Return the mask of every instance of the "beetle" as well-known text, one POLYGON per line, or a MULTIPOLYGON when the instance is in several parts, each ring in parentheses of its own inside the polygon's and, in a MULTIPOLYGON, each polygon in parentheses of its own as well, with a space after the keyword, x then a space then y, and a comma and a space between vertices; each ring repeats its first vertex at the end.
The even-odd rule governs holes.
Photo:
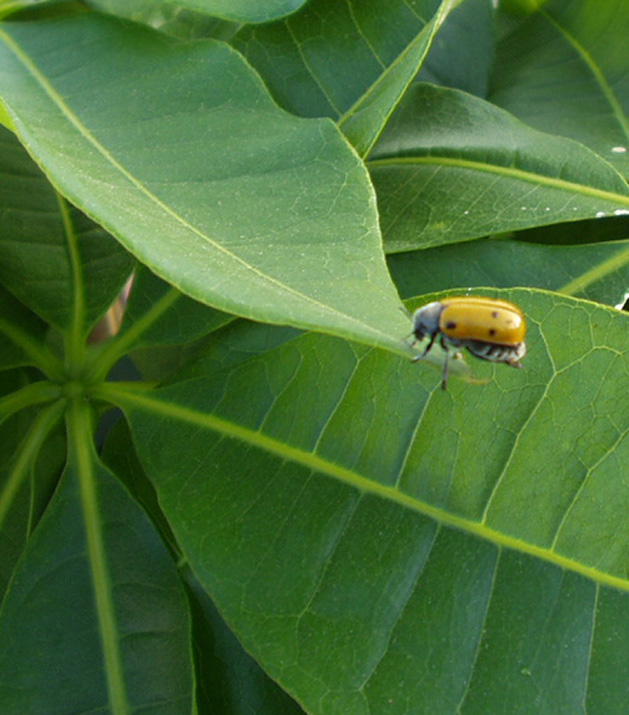
POLYGON ((503 363, 518 368, 522 368, 521 361, 526 353, 526 323, 523 313, 519 307, 507 301, 479 296, 455 296, 432 302, 418 308, 412 316, 414 340, 412 346, 426 337, 430 339, 423 352, 413 358, 413 363, 423 359, 430 351, 437 340, 445 352, 445 359, 442 383, 442 388, 446 390, 448 375, 448 361, 452 349, 456 357, 461 357, 459 348, 465 348, 475 357, 492 362, 503 363))

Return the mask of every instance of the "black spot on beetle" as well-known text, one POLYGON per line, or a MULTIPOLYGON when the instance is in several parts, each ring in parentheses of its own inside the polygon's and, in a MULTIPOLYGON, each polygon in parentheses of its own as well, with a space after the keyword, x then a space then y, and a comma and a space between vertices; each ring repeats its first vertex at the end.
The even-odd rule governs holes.
POLYGON ((492 328, 493 329, 489 329, 489 334, 490 336, 494 336, 496 334, 496 330, 492 328))
POLYGON ((456 329, 457 325, 456 322, 452 321, 448 321, 446 325, 446 328, 451 330, 456 329))
POLYGON ((494 318, 498 318, 499 316, 499 311, 493 311, 492 313, 492 317, 494 318))

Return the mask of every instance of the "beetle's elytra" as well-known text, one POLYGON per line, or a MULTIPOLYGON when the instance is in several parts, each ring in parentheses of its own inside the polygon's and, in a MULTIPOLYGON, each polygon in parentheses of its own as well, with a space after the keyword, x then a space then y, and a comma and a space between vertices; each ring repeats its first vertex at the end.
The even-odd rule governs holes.
POLYGON ((451 351, 457 354, 460 348, 465 348, 474 356, 487 361, 505 363, 513 367, 520 368, 522 359, 526 353, 526 322, 523 314, 519 307, 507 301, 485 297, 471 296, 456 296, 429 303, 417 309, 413 315, 413 345, 428 336, 429 341, 423 352, 414 358, 413 362, 419 361, 429 353, 437 340, 445 352, 445 359, 442 383, 442 388, 446 390, 448 375, 448 362, 451 351))

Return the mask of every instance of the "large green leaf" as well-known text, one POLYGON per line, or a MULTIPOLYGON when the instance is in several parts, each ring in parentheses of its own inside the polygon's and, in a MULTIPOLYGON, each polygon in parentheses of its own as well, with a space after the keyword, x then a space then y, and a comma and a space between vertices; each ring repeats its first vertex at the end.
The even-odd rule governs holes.
POLYGON ((272 680, 266 674, 251 656, 245 651, 233 632, 228 627, 196 578, 188 571, 186 575, 193 601, 193 616, 195 616, 195 637, 199 650, 199 680, 204 692, 208 712, 227 713, 234 715, 302 715, 304 712, 294 700, 272 680))
POLYGON ((491 100, 538 129, 576 139, 597 152, 629 178, 629 50, 626 45, 629 34, 629 0, 607 0, 600 2, 589 0, 552 0, 499 43, 492 81, 491 100))
POLYGON ((11 132, 0 128, 0 213, 3 217, 0 227, 0 280, 26 305, 46 320, 62 330, 70 330, 77 305, 81 306, 79 330, 85 332, 105 311, 114 299, 132 268, 133 258, 104 231, 66 203, 54 190, 48 181, 11 132))
POLYGON ((411 88, 403 104, 387 127, 370 160, 369 167, 376 187, 387 251, 393 252, 457 242, 490 234, 580 219, 627 214, 629 210, 629 189, 625 181, 606 161, 576 142, 536 131, 486 101, 458 91, 420 84, 411 88))
POLYGON ((586 693, 588 711, 620 713, 629 694, 629 679, 621 677, 629 657, 626 558, 628 547, 629 402, 617 398, 625 388, 629 365, 628 316, 595 304, 536 291, 501 292, 524 307, 529 321, 529 354, 521 371, 474 362, 476 377, 493 377, 481 385, 452 380, 446 393, 438 389, 439 375, 432 369, 377 351, 308 333, 233 364, 228 346, 215 346, 192 373, 150 394, 111 384, 97 392, 125 408, 143 466, 155 484, 160 503, 191 566, 249 650, 278 681, 314 713, 421 712, 580 712, 586 693))
MULTIPOLYGON (((302 712, 283 690, 276 685, 244 650, 234 634, 229 630, 214 605, 189 568, 182 568, 182 575, 188 587, 193 629, 193 640, 196 646, 199 713, 223 713, 233 715, 295 715, 302 712)), ((106 464, 125 484, 133 495, 149 513, 176 555, 178 550, 170 529, 158 506, 154 487, 144 473, 135 453, 128 427, 122 419, 109 433, 103 456, 106 464)))
POLYGON ((0 33, 0 93, 10 110, 20 137, 63 193, 103 225, 154 271, 184 292, 215 307, 256 319, 316 328, 398 349, 397 335, 403 326, 397 295, 388 275, 381 249, 373 190, 363 166, 331 121, 296 119, 275 107, 260 80, 234 50, 219 42, 180 43, 143 29, 89 14, 77 18, 35 23, 6 23, 0 33))
POLYGON ((0 699, 5 715, 48 715, 52 712, 109 712, 121 715, 135 711, 164 714, 191 712, 192 705, 189 618, 185 597, 173 564, 147 517, 98 460, 89 442, 89 420, 83 408, 75 406, 71 419, 71 461, 51 505, 31 539, 10 584, 0 618, 0 699))

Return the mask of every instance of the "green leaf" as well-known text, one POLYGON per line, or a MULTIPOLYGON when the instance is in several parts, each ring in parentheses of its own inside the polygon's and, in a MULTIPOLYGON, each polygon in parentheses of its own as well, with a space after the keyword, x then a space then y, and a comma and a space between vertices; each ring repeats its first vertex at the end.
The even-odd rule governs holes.
POLYGON ((87 0, 87 4, 102 11, 126 17, 132 17, 153 6, 153 12, 158 11, 168 13, 172 11, 173 5, 179 12, 189 10, 216 16, 237 22, 254 23, 267 22, 296 12, 307 0, 130 0, 87 0))
POLYGON ((33 311, 61 330, 70 330, 78 305, 81 312, 80 330, 84 333, 100 318, 116 297, 133 266, 133 258, 103 230, 65 202, 54 190, 44 175, 11 132, 0 128, 0 211, 3 217, 0 227, 0 281, 33 311))
POLYGON ((253 658, 246 653, 236 637, 227 626, 216 608, 190 571, 185 574, 193 602, 193 616, 195 620, 195 640, 199 650, 199 681, 204 692, 205 700, 209 712, 229 713, 233 715, 302 715, 303 711, 295 701, 265 674, 253 658))
POLYGON ((389 267, 402 297, 411 297, 421 293, 435 293, 455 286, 476 287, 486 286, 505 288, 516 285, 552 290, 609 305, 618 305, 629 285, 629 240, 587 245, 547 245, 508 240, 480 240, 460 245, 442 246, 437 248, 391 255, 389 259, 389 267))
POLYGON ((63 466, 65 455, 65 441, 58 428, 64 405, 55 404, 44 409, 37 414, 28 411, 19 413, 0 425, 1 443, 12 446, 13 454, 1 456, 0 463, 0 596, 1 600, 26 543, 37 524, 54 489, 63 466))
POLYGON ((592 2, 588 0, 551 0, 499 43, 492 81, 491 100, 536 128, 580 141, 598 153, 629 178, 629 61, 626 39, 629 34, 629 5, 626 0, 607 0, 603 2, 592 2))
POLYGON ((109 472, 101 466, 89 442, 89 424, 84 407, 74 407, 69 423, 72 437, 70 465, 43 520, 33 535, 8 589, 0 621, 0 696, 5 714, 16 715, 58 712, 110 712, 119 715, 136 711, 151 713, 192 712, 192 678, 190 665, 189 618, 185 597, 174 566, 149 520, 109 472))
POLYGON ((526 126, 507 113, 480 99, 457 91, 426 85, 415 85, 385 131, 370 160, 369 167, 376 187, 387 252, 395 252, 456 242, 491 234, 556 223, 629 212, 629 189, 620 175, 608 164, 591 151, 573 141, 541 133, 526 126))
POLYGON ((529 351, 522 371, 475 361, 471 368, 483 385, 452 380, 446 393, 438 389, 438 373, 383 352, 308 333, 237 363, 220 362, 215 345, 195 374, 149 394, 110 384, 97 392, 125 408, 143 467, 155 484, 162 507, 195 573, 253 656, 312 713, 421 712, 579 712, 587 692, 588 710, 602 712, 608 702, 627 702, 629 682, 621 677, 607 693, 612 673, 625 673, 629 582, 626 577, 629 446, 629 402, 617 398, 625 388, 629 368, 628 315, 595 304, 536 291, 516 290, 499 294, 523 306, 529 322, 529 351), (611 629, 610 608, 619 615, 611 629))
MULTIPOLYGON (((294 715, 303 711, 275 684, 243 649, 236 637, 228 628, 216 608, 188 568, 184 568, 182 575, 187 585, 191 610, 197 667, 199 692, 196 697, 201 697, 204 705, 199 708, 201 712, 216 712, 247 715, 254 713, 258 715, 294 715)), ((129 490, 148 512, 175 554, 178 550, 172 533, 158 505, 154 488, 143 471, 135 452, 127 424, 121 419, 109 433, 103 456, 106 465, 122 479, 129 490)))
MULTIPOLYGON (((384 82, 388 86, 386 75, 397 76, 395 66, 405 51, 411 53, 415 44, 418 50, 417 61, 421 62, 423 45, 428 36, 424 31, 441 4, 438 0, 421 0, 410 3, 400 0, 389 0, 385 3, 340 3, 336 0, 311 0, 301 12, 284 21, 259 27, 244 27, 231 42, 260 72, 275 97, 284 107, 301 116, 328 116, 337 120, 368 96, 372 87, 384 82)), ((384 103, 383 116, 387 116, 393 107, 384 103)), ((419 69, 410 57, 410 73, 419 69)), ((404 87, 408 78, 400 80, 404 87)))
POLYGON ((153 271, 192 297, 220 309, 261 320, 309 327, 399 349, 396 336, 403 324, 397 295, 387 272, 382 253, 373 192, 366 171, 333 124, 326 120, 304 120, 287 115, 273 104, 260 80, 233 49, 214 41, 183 44, 149 31, 85 14, 77 18, 32 24, 8 23, 0 34, 0 91, 10 109, 20 137, 64 194, 109 230, 153 271))
POLYGON ((360 98, 340 119, 339 126, 361 156, 367 155, 372 148, 387 122, 389 117, 421 67, 436 34, 452 8, 459 0, 444 0, 430 22, 426 24, 418 35, 360 98))
POLYGON ((418 75, 416 80, 462 90, 486 98, 491 66, 494 56, 494 16, 492 0, 467 0, 452 11, 447 20, 442 26, 418 75))

